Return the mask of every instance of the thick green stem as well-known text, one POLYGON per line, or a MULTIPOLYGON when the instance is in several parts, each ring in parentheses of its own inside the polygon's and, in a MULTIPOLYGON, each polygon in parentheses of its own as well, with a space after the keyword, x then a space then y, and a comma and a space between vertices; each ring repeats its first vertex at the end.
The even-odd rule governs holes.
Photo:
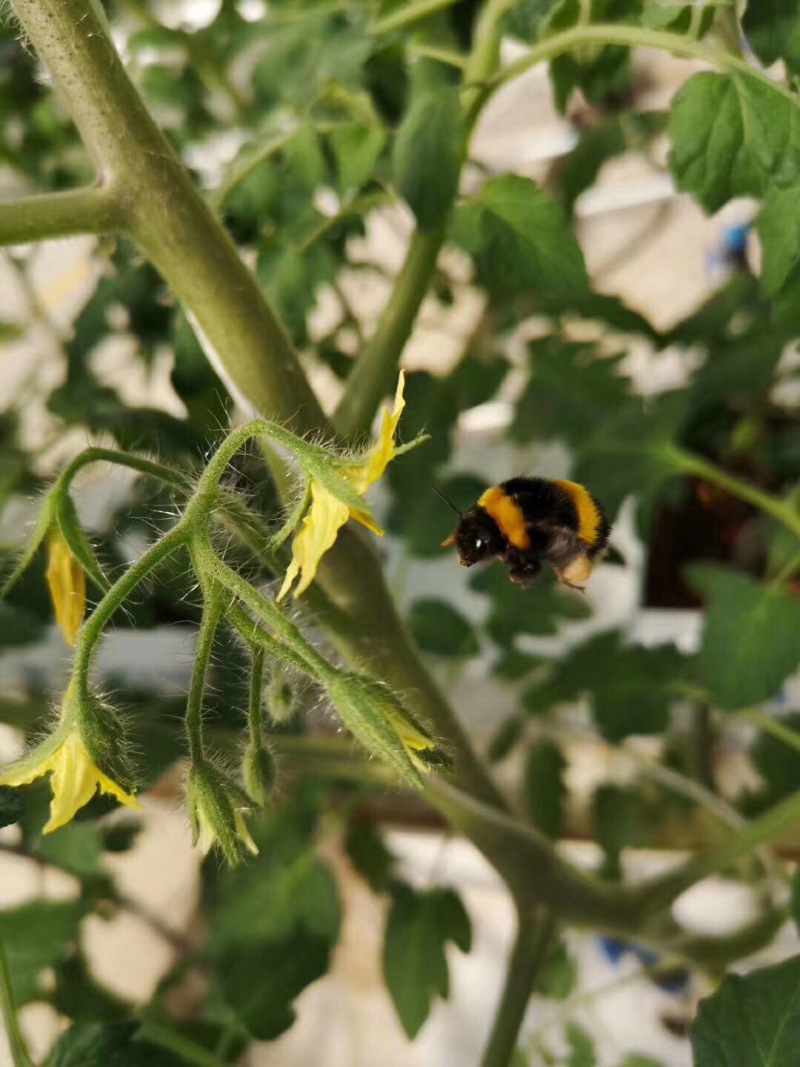
POLYGON ((679 896, 694 884, 714 873, 729 867, 761 845, 772 842, 793 825, 800 823, 800 791, 785 799, 751 822, 738 833, 719 845, 689 859, 675 870, 640 887, 641 902, 648 911, 667 907, 679 896))
POLYGON ((97 186, 73 191, 39 195, 0 203, 0 245, 14 245, 84 234, 99 234, 122 229, 122 211, 110 189, 97 186))
POLYGON ((326 422, 286 335, 233 244, 151 118, 124 69, 98 5, 89 0, 14 0, 12 8, 64 97, 97 168, 102 184, 120 207, 126 227, 175 292, 189 314, 210 359, 231 384, 233 390, 265 415, 306 428, 322 428, 326 422))
MULTIPOLYGON (((392 388, 401 356, 430 283, 447 231, 448 218, 444 218, 440 225, 428 233, 414 232, 405 261, 375 332, 358 356, 348 378, 345 393, 334 416, 334 426, 345 439, 356 439, 368 431, 380 401, 392 388)), ((509 0, 489 0, 479 17, 475 30, 473 50, 464 67, 463 109, 465 116, 464 156, 466 156, 468 138, 486 95, 486 88, 498 65, 500 41, 497 21, 511 5, 509 0)), ((409 17, 411 7, 407 7, 397 15, 409 17)))
POLYGON ((3 1020, 8 1044, 14 1067, 33 1067, 25 1042, 19 1027, 10 976, 3 941, 0 936, 0 1014, 3 1020))
POLYGON ((399 361, 428 288, 446 234, 443 226, 429 233, 415 233, 411 240, 404 264, 395 282, 390 299, 371 338, 361 350, 348 377, 346 389, 334 416, 334 426, 344 439, 356 440, 368 433, 380 401, 394 388, 399 361))
POLYGON ((481 1061, 481 1067, 509 1067, 517 1042, 518 1035, 533 988, 550 945, 554 930, 554 921, 550 918, 532 917, 522 912, 518 917, 518 927, 507 970, 506 980, 486 1050, 481 1061))
POLYGON ((73 677, 83 689, 88 687, 92 659, 104 629, 110 619, 139 585, 158 564, 187 542, 187 531, 181 526, 176 526, 154 544, 112 585, 80 630, 76 646, 73 668, 73 677))

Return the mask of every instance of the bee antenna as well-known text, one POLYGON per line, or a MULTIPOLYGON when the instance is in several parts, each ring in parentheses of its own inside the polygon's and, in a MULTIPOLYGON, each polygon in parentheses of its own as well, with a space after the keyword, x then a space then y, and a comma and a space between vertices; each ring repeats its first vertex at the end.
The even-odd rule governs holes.
POLYGON ((431 487, 436 494, 458 515, 460 519, 463 519, 463 514, 436 486, 432 485, 431 487))

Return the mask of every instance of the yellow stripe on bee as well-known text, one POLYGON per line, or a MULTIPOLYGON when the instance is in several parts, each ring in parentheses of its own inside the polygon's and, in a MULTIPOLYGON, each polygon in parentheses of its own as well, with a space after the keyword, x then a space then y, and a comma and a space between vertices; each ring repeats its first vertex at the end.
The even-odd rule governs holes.
POLYGON ((602 522, 602 517, 597 505, 589 493, 582 485, 567 480, 553 479, 554 483, 563 489, 569 496, 575 505, 578 517, 578 537, 591 548, 596 545, 602 522))
POLYGON ((520 506, 499 486, 494 486, 485 491, 479 499, 478 503, 495 521, 501 532, 514 547, 524 550, 530 547, 530 539, 528 534, 526 518, 520 506))

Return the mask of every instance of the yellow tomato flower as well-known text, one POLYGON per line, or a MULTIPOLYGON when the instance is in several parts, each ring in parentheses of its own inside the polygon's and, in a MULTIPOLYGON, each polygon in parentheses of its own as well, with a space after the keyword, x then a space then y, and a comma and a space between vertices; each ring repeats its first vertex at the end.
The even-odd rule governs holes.
POLYGON ((49 820, 43 829, 43 833, 51 833, 71 821, 78 810, 90 801, 97 790, 113 796, 122 803, 136 810, 141 810, 141 804, 98 768, 90 756, 77 725, 73 723, 64 725, 30 754, 8 768, 0 777, 0 786, 20 786, 28 784, 50 772, 52 795, 49 820))
MULTIPOLYGON (((353 509, 339 499, 316 479, 312 479, 310 490, 310 505, 292 545, 292 558, 278 596, 279 601, 285 597, 299 574, 301 578, 293 593, 296 598, 305 591, 314 579, 320 560, 335 542, 339 530, 351 517, 379 536, 383 536, 383 531, 373 518, 365 501, 364 509, 353 509)), ((400 371, 394 403, 391 411, 384 407, 378 440, 366 456, 358 463, 342 463, 336 467, 337 473, 361 497, 373 483, 379 480, 396 453, 395 433, 404 407, 404 373, 400 371)))
POLYGON ((74 645, 85 614, 86 600, 86 583, 83 568, 74 555, 59 529, 55 529, 49 539, 49 555, 46 575, 56 619, 65 640, 70 646, 74 645))

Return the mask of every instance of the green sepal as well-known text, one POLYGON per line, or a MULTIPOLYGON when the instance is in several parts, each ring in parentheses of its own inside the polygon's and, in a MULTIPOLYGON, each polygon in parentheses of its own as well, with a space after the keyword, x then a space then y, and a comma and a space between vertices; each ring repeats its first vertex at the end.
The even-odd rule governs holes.
POLYGON ((251 741, 245 750, 242 762, 242 772, 247 794, 253 803, 259 807, 264 808, 269 805, 274 787, 277 774, 275 758, 271 750, 263 744, 257 746, 251 741))
POLYGON ((5 597, 31 564, 39 549, 47 538, 53 524, 55 515, 53 496, 49 494, 45 498, 40 512, 26 548, 15 568, 5 581, 0 591, 0 598, 5 597))
POLYGON ((103 572, 78 517, 77 510, 71 497, 65 490, 55 493, 55 519, 62 534, 73 555, 91 580, 104 593, 110 589, 111 583, 103 572))
POLYGON ((421 788, 423 784, 421 773, 412 761, 396 729, 389 720, 392 714, 407 718, 406 711, 400 707, 389 688, 380 683, 351 672, 337 672, 336 676, 326 683, 328 694, 345 724, 356 739, 369 751, 381 758, 394 769, 403 781, 416 788, 421 788))
POLYGON ((252 807, 252 802, 239 787, 205 760, 196 760, 191 767, 188 778, 186 792, 187 807, 192 831, 192 842, 196 845, 205 832, 204 846, 218 845, 230 867, 238 865, 245 858, 245 844, 238 830, 234 805, 252 807))

